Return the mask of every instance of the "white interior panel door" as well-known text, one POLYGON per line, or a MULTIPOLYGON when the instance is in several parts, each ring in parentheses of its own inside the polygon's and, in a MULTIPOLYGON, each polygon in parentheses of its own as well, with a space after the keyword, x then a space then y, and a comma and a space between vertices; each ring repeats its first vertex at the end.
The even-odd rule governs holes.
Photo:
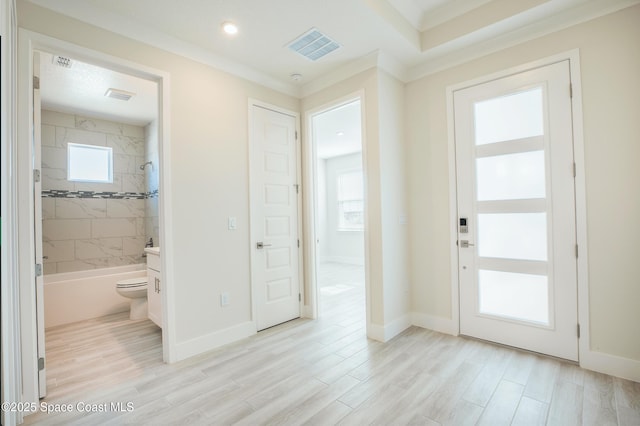
POLYGON ((576 246, 574 175, 569 62, 564 61, 457 91, 454 96, 458 202, 458 231, 460 310, 460 333, 571 360, 578 360, 576 246))
POLYGON ((41 101, 39 83, 40 85, 40 60, 39 53, 35 51, 33 64, 34 74, 33 107, 33 115, 34 165, 34 238, 36 273, 36 312, 37 334, 38 366, 38 375, 39 397, 43 399, 46 395, 45 335, 44 312, 44 275, 43 252, 42 229, 42 207, 41 190, 42 188, 40 174, 41 170, 41 101))
POLYGON ((257 329, 261 330, 300 317, 300 292, 298 226, 298 157, 296 137, 296 117, 274 111, 258 106, 252 106, 251 163, 251 228, 252 256, 252 283, 257 329))

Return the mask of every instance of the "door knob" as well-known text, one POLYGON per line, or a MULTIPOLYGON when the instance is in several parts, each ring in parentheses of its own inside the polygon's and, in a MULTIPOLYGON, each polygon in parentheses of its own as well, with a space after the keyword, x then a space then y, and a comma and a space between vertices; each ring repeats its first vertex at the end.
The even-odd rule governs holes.
POLYGON ((265 244, 262 242, 257 242, 256 246, 258 250, 259 249, 263 249, 265 247, 271 246, 271 244, 265 244))
POLYGON ((460 240, 460 247, 463 248, 467 248, 469 247, 474 246, 476 245, 468 242, 470 241, 466 240, 460 240))

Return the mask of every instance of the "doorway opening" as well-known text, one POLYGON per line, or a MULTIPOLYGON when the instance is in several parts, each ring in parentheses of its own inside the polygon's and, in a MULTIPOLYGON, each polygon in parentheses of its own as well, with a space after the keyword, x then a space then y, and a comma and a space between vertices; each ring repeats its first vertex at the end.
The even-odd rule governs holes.
POLYGON ((311 137, 313 146, 315 242, 315 288, 317 316, 324 321, 331 321, 344 327, 353 327, 354 331, 365 327, 366 311, 365 239, 366 223, 366 198, 363 159, 361 99, 357 98, 329 107, 311 116, 311 137))
POLYGON ((159 292, 161 228, 160 223, 160 175, 161 171, 159 86, 158 82, 95 65, 72 57, 42 50, 34 51, 33 158, 37 176, 34 180, 34 239, 36 271, 36 293, 39 372, 38 396, 55 398, 72 391, 99 386, 102 380, 127 380, 116 365, 136 365, 163 362, 162 299, 159 292))

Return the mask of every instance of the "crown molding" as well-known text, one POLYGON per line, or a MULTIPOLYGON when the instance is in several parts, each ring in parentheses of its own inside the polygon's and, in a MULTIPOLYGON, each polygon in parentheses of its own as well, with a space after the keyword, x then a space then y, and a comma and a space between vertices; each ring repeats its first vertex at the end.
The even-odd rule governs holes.
POLYGON ((474 43, 468 40, 472 37, 464 37, 436 47, 425 53, 420 64, 409 68, 406 81, 410 82, 445 70, 479 58, 570 27, 639 4, 640 0, 595 0, 553 14, 526 25, 520 25, 510 31, 498 32, 499 26, 485 30, 485 39, 479 42, 474 43))

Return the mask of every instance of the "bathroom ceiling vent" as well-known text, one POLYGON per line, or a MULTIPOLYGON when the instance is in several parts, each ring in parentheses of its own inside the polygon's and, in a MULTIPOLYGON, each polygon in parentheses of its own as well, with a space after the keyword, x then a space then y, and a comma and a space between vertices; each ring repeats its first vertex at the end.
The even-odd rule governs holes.
POLYGON ((323 57, 342 46, 321 32, 316 28, 312 28, 291 42, 288 46, 288 48, 310 60, 315 61, 323 57))
POLYGON ((71 68, 73 63, 71 59, 69 58, 57 55, 53 55, 52 59, 52 63, 63 68, 67 68, 67 69, 71 68))
POLYGON ((134 95, 135 97, 135 93, 130 92, 118 89, 110 88, 106 91, 104 96, 115 99, 125 101, 129 101, 134 95))

